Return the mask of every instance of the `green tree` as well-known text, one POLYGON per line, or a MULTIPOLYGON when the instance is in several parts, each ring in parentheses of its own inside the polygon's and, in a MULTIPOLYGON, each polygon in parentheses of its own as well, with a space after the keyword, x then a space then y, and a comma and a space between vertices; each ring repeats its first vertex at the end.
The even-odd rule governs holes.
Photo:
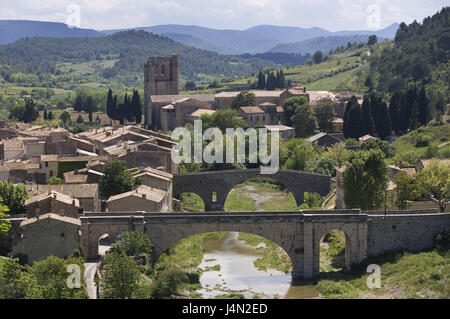
POLYGON ((291 118, 292 123, 296 133, 296 137, 306 137, 312 135, 316 131, 317 125, 317 121, 315 117, 311 107, 310 107, 309 103, 298 106, 296 109, 294 114, 291 118))
POLYGON ((259 90, 264 90, 266 87, 266 78, 264 74, 260 71, 258 75, 258 85, 257 85, 259 90))
POLYGON ((325 157, 317 156, 307 161, 305 167, 305 171, 314 173, 319 174, 335 176, 335 168, 338 164, 338 162, 325 157))
POLYGON ((238 109, 243 106, 255 106, 256 104, 256 96, 251 92, 247 90, 240 92, 237 96, 233 98, 231 105, 232 109, 238 109))
POLYGON ((136 122, 136 124, 140 124, 142 121, 142 108, 139 94, 137 90, 134 90, 133 93, 131 103, 132 113, 134 118, 136 122))
POLYGON ((102 293, 100 298, 107 299, 130 299, 134 297, 134 293, 138 286, 138 282, 140 274, 138 266, 133 259, 132 259, 123 252, 112 252, 105 257, 104 264, 104 270, 102 279, 100 282, 100 286, 102 293))
POLYGON ((11 227, 11 225, 10 221, 6 220, 2 220, 2 218, 10 217, 8 213, 9 211, 8 207, 0 204, 0 235, 8 233, 11 227))
POLYGON ((64 184, 64 180, 55 176, 53 177, 52 178, 48 180, 47 185, 62 185, 64 184))
POLYGON ((126 253, 129 256, 137 256, 143 253, 150 254, 152 249, 152 244, 149 238, 146 234, 138 231, 127 232, 121 233, 121 239, 113 245, 115 248, 126 253))
POLYGON ((294 97, 286 99, 283 105, 284 113, 284 118, 286 125, 291 126, 292 124, 291 118, 295 113, 296 110, 298 106, 308 104, 308 101, 306 97, 302 96, 298 97, 294 97))
POLYGON ((371 112, 370 107, 370 101, 369 96, 365 95, 363 101, 362 108, 362 135, 366 135, 367 134, 372 135, 374 132, 374 126, 371 112))
POLYGON ((59 118, 65 126, 67 124, 70 119, 70 117, 71 117, 69 112, 65 111, 64 111, 60 114, 59 118))
POLYGON ((88 297, 86 290, 86 285, 84 281, 84 260, 80 258, 75 258, 63 259, 53 256, 46 258, 46 259, 34 262, 30 270, 30 272, 36 280, 36 281, 44 299, 87 299, 88 297), (68 273, 68 265, 77 265, 81 270, 81 287, 72 289, 68 287, 67 283, 68 273))
POLYGON ((203 131, 209 128, 213 128, 217 127, 225 133, 227 128, 231 128, 246 127, 247 123, 244 119, 236 117, 237 111, 230 109, 225 109, 221 110, 217 110, 214 114, 202 114, 199 119, 202 120, 203 131))
POLYGON ((396 134, 400 134, 400 96, 397 92, 392 95, 390 102, 389 109, 389 113, 391 120, 392 128, 396 134))
POLYGON ((114 119, 115 115, 115 107, 114 102, 113 93, 111 89, 109 89, 108 92, 106 106, 106 112, 108 116, 111 120, 114 119))
POLYGON ((36 280, 27 270, 28 268, 21 266, 18 259, 12 259, 8 258, 2 260, 2 267, 0 267, 0 299, 20 299, 39 298, 43 298, 42 292, 39 288, 36 280))
POLYGON ((413 178, 403 171, 399 171, 394 178, 394 183, 396 184, 395 193, 395 203, 398 208, 404 210, 408 209, 408 200, 413 200, 414 182, 413 178))
POLYGON ((196 88, 196 83, 194 81, 190 80, 185 83, 185 90, 190 91, 196 90, 197 86, 196 88))
POLYGON ((378 42, 377 36, 375 35, 370 35, 368 41, 367 45, 368 44, 370 46, 372 46, 378 42))
POLYGON ((27 100, 22 118, 20 120, 24 122, 25 123, 30 123, 36 120, 39 116, 39 112, 37 111, 36 104, 30 99, 31 100, 27 100))
POLYGON ((332 101, 327 99, 326 100, 322 100, 318 101, 314 110, 315 118, 316 116, 318 126, 320 131, 323 132, 332 132, 333 128, 334 112, 334 105, 332 101))
POLYGON ((438 204, 441 212, 444 212, 446 205, 450 198, 450 162, 440 162, 437 160, 433 160, 428 166, 420 171, 416 175, 416 183, 418 188, 418 192, 423 196, 429 197, 438 204))
POLYGON ((418 121, 420 125, 426 125, 428 122, 430 115, 429 105, 426 94, 425 89, 425 87, 422 87, 419 93, 417 103, 418 101, 418 121))
POLYGON ((349 160, 349 163, 344 173, 343 188, 344 186, 344 201, 349 208, 359 208, 365 210, 373 210, 379 208, 383 201, 388 181, 388 169, 387 165, 384 161, 384 154, 379 150, 372 150, 370 151, 361 151, 352 153, 349 160))
POLYGON ((106 164, 104 170, 104 174, 100 180, 99 186, 101 194, 107 198, 111 196, 119 194, 130 191, 136 188, 143 182, 139 179, 134 179, 130 172, 128 171, 126 166, 126 162, 122 161, 111 161, 106 164))
POLYGON ((313 59, 315 64, 320 64, 323 60, 323 52, 319 50, 317 51, 313 54, 313 59))
POLYGON ((380 140, 381 139, 375 138, 377 139, 371 139, 367 140, 361 145, 361 149, 369 151, 370 150, 378 149, 382 151, 385 157, 386 158, 390 158, 394 156, 395 155, 395 151, 391 148, 389 142, 380 140))
POLYGON ((12 215, 17 214, 21 214, 26 213, 26 209, 24 204, 28 197, 28 192, 25 185, 20 183, 20 184, 15 185, 9 182, 4 181, 0 183, 0 202, 4 205, 8 207, 9 211, 12 215))
POLYGON ((152 284, 152 299, 169 299, 172 295, 176 295, 179 293, 179 289, 184 282, 189 281, 186 273, 178 269, 171 268, 159 273, 157 277, 152 284))
POLYGON ((302 139, 297 138, 281 144, 280 147, 280 162, 283 169, 289 169, 303 171, 305 168, 307 161, 315 156, 315 151, 313 146, 308 142, 302 139))
POLYGON ((355 97, 352 98, 347 104, 344 116, 344 136, 347 138, 353 138, 357 139, 362 136, 362 128, 363 130, 362 121, 362 115, 361 108, 358 103, 355 97))

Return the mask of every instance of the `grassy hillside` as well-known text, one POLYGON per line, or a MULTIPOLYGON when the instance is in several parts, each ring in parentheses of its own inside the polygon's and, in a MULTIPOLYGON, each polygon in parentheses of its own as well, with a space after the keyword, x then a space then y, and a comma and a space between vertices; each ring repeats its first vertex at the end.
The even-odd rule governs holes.
POLYGON ((450 158, 450 123, 441 123, 429 125, 410 132, 407 134, 397 139, 393 144, 396 150, 396 154, 392 161, 398 165, 415 165, 417 161, 423 158, 437 157, 440 158, 450 158))

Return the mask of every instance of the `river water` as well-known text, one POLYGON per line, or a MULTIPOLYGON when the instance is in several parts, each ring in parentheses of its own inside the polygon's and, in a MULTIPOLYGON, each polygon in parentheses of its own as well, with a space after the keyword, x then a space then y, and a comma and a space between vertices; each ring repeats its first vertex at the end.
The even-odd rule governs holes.
POLYGON ((260 271, 254 267, 254 261, 263 256, 263 253, 259 250, 238 239, 239 232, 227 232, 221 239, 213 238, 205 238, 203 243, 204 249, 204 257, 202 262, 199 267, 203 269, 217 265, 220 265, 220 270, 214 270, 204 271, 200 278, 202 289, 197 291, 204 298, 212 298, 218 295, 234 293, 242 294, 247 298, 252 298, 256 295, 265 298, 294 298, 298 299, 311 298, 317 298, 319 294, 312 285, 307 285, 297 286, 291 285, 291 275, 275 270, 260 271))

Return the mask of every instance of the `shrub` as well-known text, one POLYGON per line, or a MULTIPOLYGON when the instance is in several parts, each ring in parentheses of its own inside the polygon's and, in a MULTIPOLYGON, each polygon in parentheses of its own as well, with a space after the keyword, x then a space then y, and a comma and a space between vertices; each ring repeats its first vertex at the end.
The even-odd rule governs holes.
POLYGON ((438 249, 443 250, 448 250, 450 247, 450 229, 448 229, 444 231, 435 236, 435 244, 438 249))
POLYGON ((431 137, 429 135, 423 134, 418 134, 415 140, 415 147, 424 147, 428 146, 431 141, 431 137))

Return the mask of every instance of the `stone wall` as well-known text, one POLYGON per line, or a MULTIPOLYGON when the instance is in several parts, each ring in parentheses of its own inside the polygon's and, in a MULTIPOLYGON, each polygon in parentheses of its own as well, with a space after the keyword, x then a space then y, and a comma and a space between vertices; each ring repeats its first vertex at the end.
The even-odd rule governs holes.
POLYGON ((434 247, 434 239, 436 235, 445 229, 450 229, 450 214, 424 214, 418 213, 406 214, 403 210, 403 214, 397 213, 389 213, 385 216, 378 211, 375 216, 374 213, 369 213, 368 230, 367 238, 368 256, 375 256, 386 252, 400 250, 407 250, 417 252, 434 247))

